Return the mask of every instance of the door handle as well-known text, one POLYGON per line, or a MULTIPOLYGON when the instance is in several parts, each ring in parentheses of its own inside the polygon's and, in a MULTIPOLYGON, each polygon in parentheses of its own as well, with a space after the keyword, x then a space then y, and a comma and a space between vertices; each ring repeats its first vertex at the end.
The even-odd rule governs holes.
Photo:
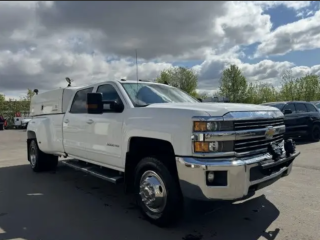
POLYGON ((69 123, 69 121, 70 120, 66 119, 65 118, 64 123, 69 123))
POLYGON ((94 121, 91 119, 90 118, 87 122, 88 124, 92 124, 94 121))

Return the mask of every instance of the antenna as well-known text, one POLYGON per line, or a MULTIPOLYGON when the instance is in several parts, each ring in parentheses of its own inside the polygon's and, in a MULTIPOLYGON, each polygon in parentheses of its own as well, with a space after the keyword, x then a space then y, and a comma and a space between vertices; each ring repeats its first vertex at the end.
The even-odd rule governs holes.
POLYGON ((139 80, 138 73, 138 64, 137 57, 138 59, 137 55, 138 57, 137 53, 137 49, 135 49, 136 61, 136 92, 138 92, 138 84, 139 80))
POLYGON ((135 49, 136 59, 136 77, 137 81, 139 81, 138 72, 138 64, 137 57, 138 59, 137 55, 138 57, 137 53, 137 49, 135 49))

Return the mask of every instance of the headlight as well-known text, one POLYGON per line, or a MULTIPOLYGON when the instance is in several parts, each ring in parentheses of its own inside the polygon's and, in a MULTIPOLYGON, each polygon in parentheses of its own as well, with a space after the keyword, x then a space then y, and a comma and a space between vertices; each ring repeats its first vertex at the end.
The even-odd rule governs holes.
POLYGON ((213 121, 209 122, 199 121, 195 121, 193 127, 193 131, 197 132, 201 132, 220 131, 232 131, 233 129, 233 122, 229 121, 213 121))
POLYGON ((194 144, 194 152, 197 153, 203 153, 222 152, 228 152, 233 151, 233 147, 234 143, 233 141, 216 141, 208 142, 200 141, 196 141, 192 144, 194 144))

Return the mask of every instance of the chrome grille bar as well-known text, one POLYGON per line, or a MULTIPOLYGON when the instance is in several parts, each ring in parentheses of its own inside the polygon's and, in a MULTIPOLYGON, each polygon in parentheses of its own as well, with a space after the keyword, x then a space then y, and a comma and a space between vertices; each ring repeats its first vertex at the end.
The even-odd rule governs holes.
POLYGON ((264 128, 270 126, 274 126, 272 127, 284 125, 284 119, 282 118, 278 118, 276 119, 265 119, 249 120, 245 120, 235 121, 234 124, 234 130, 238 131, 239 130, 246 130, 253 129, 264 128))

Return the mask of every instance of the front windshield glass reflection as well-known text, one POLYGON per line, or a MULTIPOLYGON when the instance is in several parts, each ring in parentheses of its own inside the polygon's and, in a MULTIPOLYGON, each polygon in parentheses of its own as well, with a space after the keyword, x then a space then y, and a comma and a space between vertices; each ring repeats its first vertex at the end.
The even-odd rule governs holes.
POLYGON ((141 107, 156 103, 199 103, 199 101, 177 88, 165 85, 145 83, 121 83, 125 90, 129 96, 133 104, 137 107, 141 107))

